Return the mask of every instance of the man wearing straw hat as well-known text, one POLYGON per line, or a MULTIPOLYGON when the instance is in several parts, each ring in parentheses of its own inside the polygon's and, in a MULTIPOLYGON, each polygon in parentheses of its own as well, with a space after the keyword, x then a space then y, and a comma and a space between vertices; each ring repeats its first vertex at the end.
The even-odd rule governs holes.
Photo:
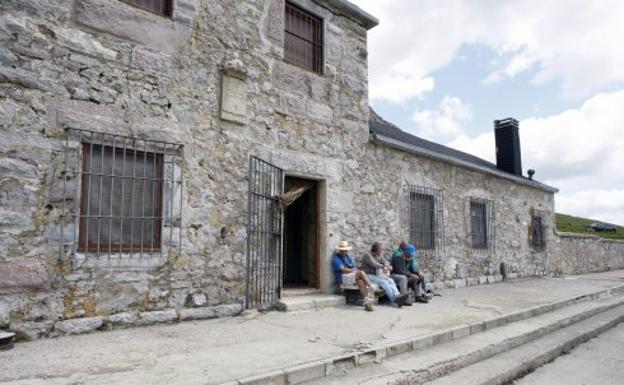
POLYGON ((348 254, 352 247, 347 241, 340 241, 332 258, 332 269, 334 273, 336 282, 338 286, 342 285, 349 286, 357 285, 362 295, 365 299, 365 308, 368 312, 373 310, 372 303, 372 298, 373 287, 366 274, 362 271, 357 269, 354 259, 348 254))

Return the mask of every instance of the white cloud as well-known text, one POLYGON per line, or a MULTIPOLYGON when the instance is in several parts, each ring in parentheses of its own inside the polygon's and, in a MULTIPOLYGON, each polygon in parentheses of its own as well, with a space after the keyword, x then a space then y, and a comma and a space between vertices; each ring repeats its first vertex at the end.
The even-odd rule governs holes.
POLYGON ((489 47, 499 55, 499 64, 484 81, 491 82, 512 78, 530 69, 537 70, 531 82, 537 84, 560 80, 563 94, 574 97, 586 97, 616 82, 624 81, 624 44, 620 41, 624 33, 624 2, 617 0, 590 1, 582 0, 560 0, 538 1, 531 0, 470 2, 462 0, 397 0, 393 1, 365 0, 351 0, 380 19, 380 25, 369 32, 370 87, 372 100, 385 100, 393 102, 402 102, 410 98, 419 97, 433 88, 432 72, 449 64, 461 46, 467 44, 479 44, 489 47))
MULTIPOLYGON (((520 122, 520 137, 524 170, 531 168, 536 169, 536 179, 561 189, 557 197, 557 210, 564 213, 611 221, 624 225, 624 123, 624 91, 609 93, 599 94, 590 98, 578 108, 570 109, 555 115, 543 118, 529 118, 520 122)), ((449 143, 450 146, 486 159, 495 162, 493 133, 489 132, 471 138, 462 133, 449 143)))
POLYGON ((433 140, 446 141, 456 137, 463 132, 462 122, 472 119, 473 115, 471 106, 465 103, 457 97, 445 96, 441 101, 438 109, 434 110, 423 110, 417 111, 412 114, 412 119, 417 125, 416 134, 433 140))

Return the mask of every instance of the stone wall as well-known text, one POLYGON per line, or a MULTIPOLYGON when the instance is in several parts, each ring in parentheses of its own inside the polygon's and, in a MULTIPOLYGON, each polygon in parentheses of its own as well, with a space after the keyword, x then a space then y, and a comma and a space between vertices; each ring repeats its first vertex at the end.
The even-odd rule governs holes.
MULTIPOLYGON (((284 169, 285 174, 318 180, 320 287, 325 292, 334 291, 328 262, 334 245, 342 238, 354 243, 356 255, 365 252, 375 240, 383 241, 387 250, 408 236, 408 184, 443 189, 443 249, 427 256, 424 262, 432 280, 453 287, 502 280, 501 265, 507 277, 542 275, 553 270, 555 248, 553 194, 507 180, 369 142, 366 27, 342 9, 332 9, 339 1, 294 1, 324 18, 325 45, 323 75, 317 75, 283 61, 284 0, 175 0, 173 18, 165 19, 113 0, 4 0, 0 5, 0 325, 35 336, 84 332, 96 329, 238 314, 245 294, 248 168, 249 156, 253 154, 284 169), (60 239, 71 242, 72 227, 60 229, 61 202, 76 200, 78 188, 62 189, 65 129, 80 129, 184 144, 178 169, 184 173, 181 192, 180 249, 157 258, 99 258, 84 254, 70 255, 71 245, 60 246, 60 239), (495 212, 495 247, 483 253, 472 250, 469 244, 468 201, 472 197, 492 199, 495 212), (544 213, 546 248, 537 252, 529 245, 528 228, 533 209, 544 213)), ((80 156, 76 156, 71 170, 80 168, 80 156)))
MULTIPOLYGON (((209 309, 196 314, 208 317, 232 311, 218 311, 218 306, 236 305, 240 309, 244 294, 246 237, 247 169, 249 154, 268 159, 292 157, 280 164, 301 175, 313 175, 334 185, 351 184, 357 165, 358 150, 368 139, 368 122, 366 28, 344 11, 332 13, 331 7, 339 2, 295 1, 324 18, 325 46, 323 75, 318 75, 283 62, 284 0, 260 1, 175 0, 173 17, 168 19, 111 0, 6 0, 0 6, 0 254, 0 327, 25 330, 34 336, 67 329, 62 320, 81 318, 96 319, 88 328, 98 328, 118 322, 107 318, 120 313, 125 320, 172 320, 190 317, 184 309, 209 309), (59 248, 60 186, 64 130, 69 128, 181 143, 184 147, 180 168, 184 173, 180 252, 162 259, 115 259, 72 256, 59 248)), ((346 209, 328 201, 324 216, 346 209)), ((338 236, 341 222, 326 226, 338 236)), ((73 193, 64 192, 66 200, 75 199, 73 193)))
POLYGON ((554 253, 549 257, 548 264, 548 270, 555 274, 579 274, 620 269, 624 269, 624 241, 599 237, 594 235, 567 233, 558 233, 555 238, 554 253))

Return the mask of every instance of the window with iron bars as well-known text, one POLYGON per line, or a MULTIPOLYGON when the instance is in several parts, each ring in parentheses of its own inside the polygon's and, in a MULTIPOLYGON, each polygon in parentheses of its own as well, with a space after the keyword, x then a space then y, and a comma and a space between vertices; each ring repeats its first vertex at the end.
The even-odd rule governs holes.
POLYGON ((181 236, 182 174, 179 166, 183 146, 179 144, 141 139, 83 130, 66 129, 63 179, 62 226, 62 256, 66 253, 65 247, 70 246, 70 254, 83 253, 90 256, 103 257, 122 256, 127 257, 162 256, 181 247, 181 236), (67 227, 73 227, 72 235, 68 234, 67 227))
POLYGON ((476 198, 472 198, 470 201, 469 211, 470 229, 470 240, 472 249, 479 250, 494 250, 494 216, 493 203, 491 200, 476 198))
POLYGON ((410 242, 414 244, 418 250, 429 251, 433 251, 441 249, 442 245, 443 231, 443 223, 441 190, 419 186, 410 186, 409 190, 410 234, 410 242))
POLYGON ((319 74, 323 73, 323 24, 322 19, 308 12, 293 4, 287 2, 285 9, 285 28, 284 59, 289 63, 319 74))
POLYGON ((120 0, 123 2, 153 13, 163 16, 167 17, 171 17, 173 13, 173 0, 120 0))
POLYGON ((543 250, 545 247, 545 241, 542 216, 537 214, 531 215, 530 240, 532 247, 537 250, 543 250))

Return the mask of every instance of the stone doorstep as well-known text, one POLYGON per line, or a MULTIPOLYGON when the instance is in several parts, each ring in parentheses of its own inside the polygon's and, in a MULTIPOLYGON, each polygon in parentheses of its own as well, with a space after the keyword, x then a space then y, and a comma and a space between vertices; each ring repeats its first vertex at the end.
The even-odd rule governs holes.
MULTIPOLYGON (((415 338, 392 342, 368 349, 362 352, 354 352, 327 359, 301 364, 264 374, 259 374, 224 383, 220 385, 230 384, 249 385, 268 385, 295 384, 328 376, 338 370, 349 369, 369 364, 373 362, 378 363, 387 358, 414 351, 423 348, 463 338, 474 334, 561 309, 574 304, 617 294, 624 294, 624 285, 573 297, 552 303, 537 306, 479 322, 454 327, 438 332, 415 338), (319 369, 322 365, 325 369, 324 373, 319 369), (298 374, 289 376, 288 374, 293 372, 298 374), (304 380, 296 382, 300 378, 304 380)), ((579 322, 600 312, 609 310, 624 303, 624 298, 615 304, 599 307, 585 313, 571 317, 574 322, 579 322)), ((536 338, 540 337, 539 333, 531 333, 530 338, 536 338)))
POLYGON ((279 308, 285 311, 302 311, 311 310, 329 307, 337 307, 347 305, 344 296, 332 295, 298 295, 296 296, 284 297, 278 301, 279 308))

